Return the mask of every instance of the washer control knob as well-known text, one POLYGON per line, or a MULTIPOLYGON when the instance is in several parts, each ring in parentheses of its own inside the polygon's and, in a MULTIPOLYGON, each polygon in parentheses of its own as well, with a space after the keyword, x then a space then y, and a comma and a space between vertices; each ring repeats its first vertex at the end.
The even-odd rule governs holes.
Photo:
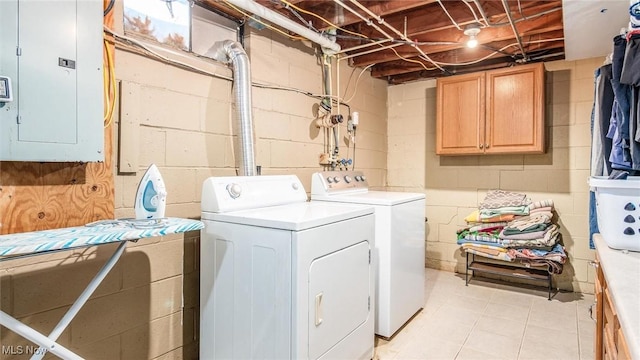
POLYGON ((333 183, 334 182, 332 177, 328 176, 330 177, 327 177, 327 182, 329 183, 333 183))
POLYGON ((238 198, 241 194, 242 192, 242 188, 239 184, 235 183, 230 183, 232 184, 228 184, 226 188, 230 196, 234 199, 238 198))
POLYGON ((361 177, 361 181, 366 181, 366 178, 363 174, 361 177))
POLYGON ((358 182, 362 180, 360 175, 356 175, 355 178, 356 181, 358 182))
POLYGON ((339 177, 338 176, 334 176, 336 177, 333 177, 333 179, 335 183, 339 183, 341 181, 339 177))
POLYGON ((344 178, 346 183, 350 183, 352 180, 352 178, 348 175, 347 174, 344 178))
POLYGON ((298 190, 299 188, 299 184, 294 182, 293 184, 292 182, 292 187, 294 190, 298 190))

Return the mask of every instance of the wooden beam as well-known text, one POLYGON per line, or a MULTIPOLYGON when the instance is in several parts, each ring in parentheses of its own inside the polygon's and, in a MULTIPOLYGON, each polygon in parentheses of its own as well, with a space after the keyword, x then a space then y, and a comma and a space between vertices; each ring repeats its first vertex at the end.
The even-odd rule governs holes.
MULTIPOLYGON (((476 64, 461 65, 489 57, 487 59, 509 56, 510 52, 513 61, 515 61, 515 53, 516 47, 504 53, 498 52, 490 48, 483 48, 469 49, 463 48, 437 54, 433 54, 430 58, 435 61, 439 62, 442 67, 453 66, 459 67, 468 66, 473 66, 476 64), (450 65, 452 64, 461 64, 459 65, 450 65)), ((412 72, 424 70, 424 67, 414 63, 401 60, 389 62, 374 66, 371 73, 372 76, 378 78, 397 75, 412 72)), ((561 49, 565 46, 563 41, 551 41, 548 42, 532 44, 526 48, 528 52, 536 52, 555 49, 561 49)), ((493 43, 493 48, 498 49, 508 44, 504 42, 500 44, 493 43)), ((432 67, 434 66, 424 61, 426 67, 432 67)))
MULTIPOLYGON (((440 31, 422 35, 416 40, 419 42, 451 42, 455 44, 427 45, 421 45, 420 47, 425 53, 430 54, 453 50, 457 48, 463 47, 466 40, 466 36, 456 29, 447 29, 440 31)), ((530 36, 563 29, 561 12, 553 12, 546 15, 531 20, 520 22, 516 26, 521 36, 530 36)), ((504 27, 485 28, 477 37, 480 44, 485 44, 497 41, 515 40, 511 27, 504 27)), ((354 58, 353 66, 366 66, 371 64, 397 60, 398 56, 390 50, 383 50, 379 52, 365 55, 354 58)), ((418 53, 412 46, 404 45, 399 47, 395 48, 399 55, 410 58, 418 55, 418 53)))

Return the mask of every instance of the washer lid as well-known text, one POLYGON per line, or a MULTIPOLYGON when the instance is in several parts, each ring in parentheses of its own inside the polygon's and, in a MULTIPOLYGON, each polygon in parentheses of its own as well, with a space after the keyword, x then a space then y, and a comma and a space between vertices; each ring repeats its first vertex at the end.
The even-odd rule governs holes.
POLYGON ((312 203, 306 202, 256 209, 243 210, 224 213, 203 212, 201 219, 271 228, 298 231, 329 224, 366 215, 373 214, 374 209, 370 207, 342 205, 343 204, 331 204, 318 202, 312 203))
POLYGON ((341 194, 321 195, 311 194, 311 200, 328 201, 335 202, 359 204, 376 205, 390 206, 418 200, 425 199, 425 194, 421 193, 395 192, 377 191, 370 191, 362 193, 349 193, 341 194))

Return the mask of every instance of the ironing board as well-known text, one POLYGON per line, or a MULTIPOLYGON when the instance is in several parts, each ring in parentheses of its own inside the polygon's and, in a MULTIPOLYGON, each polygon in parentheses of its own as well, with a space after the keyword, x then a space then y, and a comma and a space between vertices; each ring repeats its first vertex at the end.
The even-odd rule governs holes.
POLYGON ((42 359, 47 351, 63 359, 82 359, 81 357, 56 342, 59 337, 119 259, 129 241, 135 241, 142 238, 161 236, 202 229, 204 225, 201 221, 177 218, 166 218, 140 221, 115 220, 101 221, 83 226, 49 230, 5 235, 0 235, 0 261, 6 261, 19 258, 75 249, 97 245, 112 243, 119 243, 118 247, 65 314, 48 336, 39 332, 0 310, 0 324, 41 347, 31 356, 32 360, 42 359))

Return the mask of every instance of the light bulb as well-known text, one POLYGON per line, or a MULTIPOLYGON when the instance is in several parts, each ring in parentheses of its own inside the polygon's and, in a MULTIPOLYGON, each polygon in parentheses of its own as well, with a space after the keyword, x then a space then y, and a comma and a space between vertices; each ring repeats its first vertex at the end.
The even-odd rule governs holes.
POLYGON ((475 36, 470 36, 470 37, 466 44, 468 48, 475 48, 478 44, 478 42, 475 36))

